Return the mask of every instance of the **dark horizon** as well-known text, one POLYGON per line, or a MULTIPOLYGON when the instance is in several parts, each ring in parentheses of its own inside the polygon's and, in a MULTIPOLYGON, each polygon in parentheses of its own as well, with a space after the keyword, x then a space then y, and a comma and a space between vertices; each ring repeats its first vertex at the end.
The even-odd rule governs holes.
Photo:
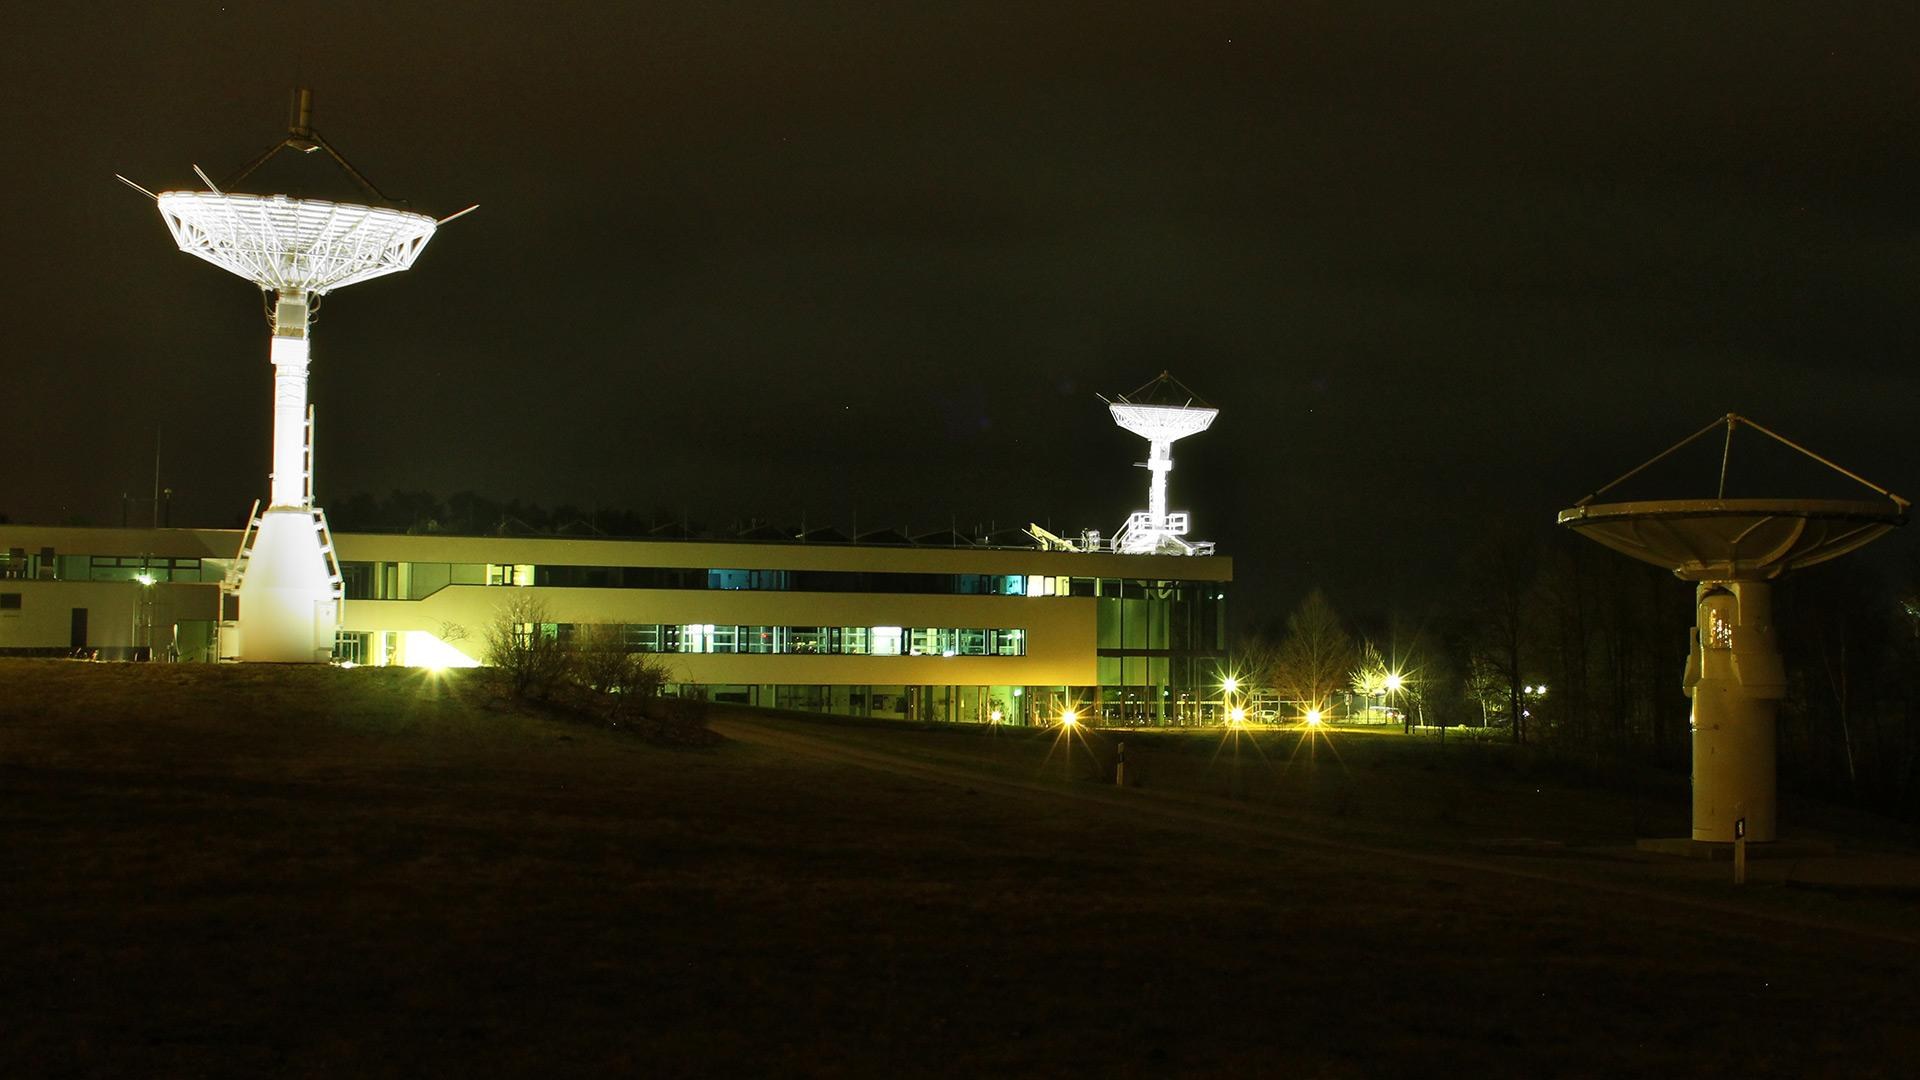
MULTIPOLYGON (((1099 400, 1169 370, 1223 410, 1212 430, 1176 444, 1171 503, 1236 561, 1235 620, 1255 625, 1319 584, 1345 609, 1420 608, 1491 518, 1537 522, 1724 412, 1745 413, 1904 495, 1920 491, 1920 450, 1895 434, 1914 395, 1916 116, 1910 82, 1914 14, 1877 7, 1447 11, 1006 9, 615 10, 567 19, 508 5, 404 7, 381 15, 196 5, 171 11, 28 12, 1 113, 29 157, 5 178, 18 212, 9 219, 11 382, 0 408, 0 452, 15 464, 0 505, 15 521, 119 520, 120 494, 150 491, 156 423, 175 523, 225 525, 265 492, 269 384, 265 327, 250 285, 175 251, 151 206, 111 178, 121 172, 157 190, 232 172, 280 133, 291 86, 313 87, 316 126, 381 187, 438 216, 482 204, 435 239, 415 270, 330 296, 314 328, 320 501, 398 490, 774 521, 1042 524, 1110 533, 1145 500, 1144 444, 1111 425, 1099 400)), ((1916 541, 1896 536, 1876 558, 1903 558, 1916 541)))

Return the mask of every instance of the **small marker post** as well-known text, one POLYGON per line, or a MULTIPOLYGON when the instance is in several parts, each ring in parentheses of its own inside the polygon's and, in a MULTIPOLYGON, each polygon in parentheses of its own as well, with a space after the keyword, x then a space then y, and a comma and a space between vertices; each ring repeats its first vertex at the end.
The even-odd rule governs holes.
POLYGON ((1736 820, 1733 855, 1734 881, 1735 885, 1744 885, 1746 881, 1746 819, 1742 817, 1736 820))
POLYGON ((1125 742, 1118 742, 1116 749, 1115 785, 1124 788, 1125 782, 1126 761, 1125 756, 1125 742))

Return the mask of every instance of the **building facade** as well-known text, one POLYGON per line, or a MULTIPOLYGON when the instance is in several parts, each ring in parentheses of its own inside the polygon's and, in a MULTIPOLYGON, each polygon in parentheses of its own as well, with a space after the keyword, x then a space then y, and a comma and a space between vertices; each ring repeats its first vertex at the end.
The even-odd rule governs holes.
MULTIPOLYGON (((1231 559, 1005 547, 335 534, 344 601, 334 658, 342 662, 438 667, 475 665, 484 659, 487 634, 512 596, 537 599, 545 610, 540 632, 568 639, 590 625, 616 625, 627 647, 665 658, 678 690, 743 704, 925 721, 1048 723, 1070 707, 1115 724, 1195 724, 1213 719, 1225 655, 1225 594, 1232 572, 1231 559)), ((211 661, 234 654, 237 598, 223 587, 242 539, 240 531, 0 526, 0 654, 211 661)))

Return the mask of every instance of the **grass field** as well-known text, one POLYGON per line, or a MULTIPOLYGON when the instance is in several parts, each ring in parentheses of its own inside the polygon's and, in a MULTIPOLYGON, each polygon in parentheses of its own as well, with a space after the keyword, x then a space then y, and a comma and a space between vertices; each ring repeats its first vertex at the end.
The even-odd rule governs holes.
POLYGON ((1920 856, 1899 831, 1825 807, 1789 806, 1799 832, 1837 845, 1833 858, 1757 861, 1746 889, 1727 884, 1725 866, 1638 855, 1633 836, 1683 831, 1686 780, 1389 735, 1090 734, 1071 754, 1054 732, 914 729, 715 711, 724 744, 701 750, 658 748, 628 734, 497 706, 468 673, 0 661, 0 1075, 826 1074, 1244 1075, 1911 1075, 1920 1046, 1920 856), (1108 769, 1123 739, 1133 785, 1116 789, 1108 769))

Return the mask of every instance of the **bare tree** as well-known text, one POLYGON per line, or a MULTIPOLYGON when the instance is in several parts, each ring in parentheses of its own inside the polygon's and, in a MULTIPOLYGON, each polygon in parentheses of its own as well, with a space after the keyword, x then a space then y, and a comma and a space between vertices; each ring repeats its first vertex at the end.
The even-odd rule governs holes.
POLYGON ((1523 688, 1523 651, 1530 646, 1527 594, 1533 568, 1533 551, 1527 535, 1515 526, 1496 527, 1467 557, 1465 570, 1466 610, 1474 622, 1472 663, 1497 673, 1504 686, 1514 742, 1524 742, 1528 738, 1523 688))
POLYGON ((670 670, 664 661, 650 654, 633 650, 627 645, 623 627, 618 624, 590 624, 579 629, 573 641, 579 677, 589 689, 605 698, 610 719, 617 720, 650 698, 657 696, 669 679, 670 670))
POLYGON ((1366 698, 1383 697, 1388 692, 1390 674, 1387 662, 1370 639, 1363 639, 1355 664, 1348 677, 1349 685, 1353 692, 1366 698))
POLYGON ((517 593, 497 610, 497 614, 486 630, 486 662, 501 672, 515 698, 547 699, 573 675, 575 655, 560 639, 545 602, 524 593, 517 593))
POLYGON ((1322 708, 1353 666, 1354 644, 1323 592, 1315 587, 1288 618, 1286 636, 1281 643, 1275 665, 1274 682, 1282 697, 1304 703, 1311 708, 1322 708))
POLYGON ((1241 639, 1235 646, 1233 664, 1234 671, 1248 690, 1259 688, 1278 692, 1279 641, 1265 634, 1254 634, 1241 639))

